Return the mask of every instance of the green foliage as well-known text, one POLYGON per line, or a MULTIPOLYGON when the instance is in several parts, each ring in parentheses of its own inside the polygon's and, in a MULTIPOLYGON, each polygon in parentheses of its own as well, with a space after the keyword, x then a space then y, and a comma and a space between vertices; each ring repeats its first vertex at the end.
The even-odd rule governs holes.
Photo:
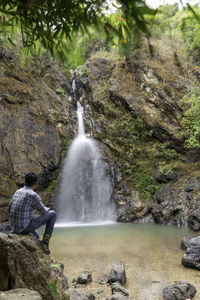
POLYGON ((149 20, 150 25, 151 23, 151 27, 152 33, 157 37, 155 38, 160 38, 165 34, 171 30, 171 27, 173 27, 173 21, 172 23, 173 18, 176 14, 178 11, 178 4, 176 3, 172 5, 167 4, 160 6, 157 10, 155 16, 151 17, 150 15, 149 20))
POLYGON ((58 94, 65 95, 65 90, 61 87, 60 87, 56 89, 56 93, 58 94))
POLYGON ((66 56, 67 62, 70 68, 75 69, 79 66, 84 64, 85 61, 87 57, 87 52, 91 51, 95 51, 95 48, 99 50, 106 42, 106 36, 104 32, 100 30, 96 30, 90 27, 87 32, 86 34, 80 33, 76 34, 73 39, 69 41, 69 40, 65 39, 66 47, 67 51, 66 56))
POLYGON ((190 8, 185 10, 183 15, 178 26, 178 28, 181 32, 182 38, 186 47, 187 53, 188 51, 188 55, 192 56, 194 60, 197 64, 200 64, 200 46, 199 42, 200 38, 200 23, 198 19, 194 17, 194 13, 200 16, 200 8, 196 5, 193 9, 193 13, 190 8))
POLYGON ((63 143, 63 150, 61 155, 62 157, 63 160, 70 146, 71 140, 68 136, 63 135, 62 137, 63 143))
POLYGON ((184 110, 183 115, 181 122, 181 125, 184 130, 183 133, 184 134, 186 133, 187 137, 185 141, 185 147, 189 149, 200 148, 200 93, 193 93, 185 96, 180 102, 184 110))
POLYGON ((130 118, 124 119, 119 122, 119 121, 115 124, 123 142, 123 145, 121 150, 122 156, 124 163, 124 173, 127 179, 130 183, 132 185, 143 194, 145 199, 151 200, 154 193, 158 189, 159 185, 155 179, 152 175, 152 168, 145 148, 145 144, 149 141, 152 135, 152 131, 146 128, 143 120, 139 118, 136 119, 128 117, 130 118))
POLYGON ((53 193, 52 192, 56 187, 56 180, 52 180, 50 184, 48 186, 46 190, 47 193, 49 194, 53 193))
POLYGON ((50 284, 50 288, 52 292, 55 297, 54 299, 57 300, 59 299, 57 293, 57 281, 56 280, 50 284))
MULTIPOLYGON (((186 53, 188 59, 192 58, 195 63, 200 64, 200 46, 199 42, 200 38, 200 8, 198 5, 185 7, 184 9, 178 10, 178 5, 176 4, 171 5, 167 4, 158 8, 155 16, 149 16, 149 24, 151 24, 151 29, 153 36, 164 40, 168 39, 168 43, 171 44, 172 48, 176 51, 181 51, 186 53)), ((177 58, 177 54, 175 51, 175 59, 177 58)))
POLYGON ((144 196, 147 200, 151 200, 155 192, 159 187, 160 186, 155 179, 151 174, 151 169, 149 163, 145 161, 137 161, 136 159, 136 161, 132 163, 125 161, 125 173, 128 177, 128 178, 131 182, 131 184, 135 186, 140 192, 144 194, 144 196))
POLYGON ((67 136, 63 136, 64 153, 65 152, 68 150, 70 144, 70 140, 67 136))
POLYGON ((60 272, 62 272, 62 269, 59 263, 53 263, 49 266, 54 270, 60 272))
POLYGON ((169 142, 159 143, 161 142, 157 142, 153 144, 152 149, 153 152, 157 154, 155 155, 165 160, 166 161, 179 159, 179 155, 176 151, 175 149, 171 148, 170 144, 169 142))
MULTIPOLYGON (((132 28, 137 27, 139 31, 148 32, 147 26, 145 20, 145 15, 154 13, 154 10, 147 7, 144 0, 117 1, 118 9, 121 13, 121 18, 118 23, 113 24, 112 21, 106 13, 106 8, 108 11, 108 5, 106 0, 84 0, 80 1, 72 0, 68 1, 62 0, 32 0, 28 1, 18 0, 2 0, 0 3, 0 31, 8 31, 8 29, 13 30, 17 24, 20 28, 21 39, 24 47, 34 50, 32 47, 39 41, 43 47, 50 50, 51 54, 57 54, 63 60, 66 58, 67 48, 66 40, 72 40, 74 33, 81 32, 87 32, 89 27, 93 25, 104 30, 108 37, 112 37, 114 33, 119 36, 121 40, 124 40, 124 33, 127 32, 130 36, 132 33, 132 28)), ((12 40, 9 36, 10 41, 12 42, 12 40)))

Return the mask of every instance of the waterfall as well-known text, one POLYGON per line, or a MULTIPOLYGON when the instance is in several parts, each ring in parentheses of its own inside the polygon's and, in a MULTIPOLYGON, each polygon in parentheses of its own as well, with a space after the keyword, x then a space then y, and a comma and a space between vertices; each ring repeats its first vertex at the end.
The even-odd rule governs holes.
MULTIPOLYGON (((99 146, 95 140, 86 136, 85 132, 83 116, 84 111, 82 106, 78 100, 77 103, 78 134, 72 142, 65 159, 58 198, 57 205, 57 223, 80 222, 90 222, 111 221, 113 218, 113 210, 110 199, 111 198, 112 188, 110 178, 107 173, 108 165, 103 159, 102 155, 102 151, 99 150, 99 146)), ((75 80, 72 86, 75 94, 76 90, 75 80)))

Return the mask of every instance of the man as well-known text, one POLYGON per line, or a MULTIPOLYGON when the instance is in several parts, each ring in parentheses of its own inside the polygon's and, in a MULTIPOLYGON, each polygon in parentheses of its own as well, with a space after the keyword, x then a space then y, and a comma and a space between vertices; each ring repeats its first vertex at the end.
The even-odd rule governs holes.
POLYGON ((39 242, 39 247, 43 250, 45 254, 50 254, 49 247, 49 241, 51 237, 56 219, 56 212, 44 206, 40 197, 34 190, 36 188, 38 180, 38 176, 34 173, 28 173, 25 177, 25 186, 15 192, 9 205, 9 218, 11 229, 11 233, 20 234, 27 234, 32 233, 39 240, 39 233, 35 230, 41 226, 46 224, 45 232, 43 236, 43 240, 39 242), (34 210, 38 211, 40 214, 36 216, 34 214, 34 210))

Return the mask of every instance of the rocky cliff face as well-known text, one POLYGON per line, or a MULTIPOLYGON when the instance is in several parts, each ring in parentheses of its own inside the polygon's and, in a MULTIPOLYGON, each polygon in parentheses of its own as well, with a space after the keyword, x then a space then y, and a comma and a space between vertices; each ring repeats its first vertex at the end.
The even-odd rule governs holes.
POLYGON ((155 49, 154 56, 150 58, 150 54, 144 45, 142 50, 135 51, 130 59, 124 59, 107 54, 103 59, 100 53, 90 58, 86 63, 84 68, 80 68, 78 79, 82 86, 82 102, 85 107, 88 130, 105 145, 110 166, 110 172, 113 184, 113 200, 116 204, 118 221, 153 222, 162 224, 185 225, 189 214, 198 206, 200 186, 199 179, 199 155, 198 150, 189 151, 184 147, 185 134, 181 127, 181 121, 183 113, 182 107, 179 102, 188 91, 192 83, 196 81, 194 77, 175 63, 172 52, 167 48, 155 49))
MULTIPOLYGON (((113 191, 112 200, 116 205, 117 221, 152 222, 163 224, 185 225, 189 214, 199 206, 200 185, 199 176, 200 155, 198 149, 188 151, 184 146, 185 134, 181 127, 181 122, 183 111, 179 102, 188 91, 188 89, 197 79, 174 62, 173 53, 166 47, 154 50, 154 57, 151 56, 145 44, 142 49, 135 50, 130 58, 122 58, 112 53, 97 53, 89 58, 84 66, 79 67, 74 76, 77 86, 76 95, 84 106, 86 131, 97 139, 103 146, 105 153, 105 160, 108 162, 113 191)), ((34 66, 30 64, 20 68, 16 58, 11 53, 3 51, 0 56, 0 112, 1 116, 0 129, 0 176, 1 180, 0 193, 1 222, 7 220, 7 207, 9 199, 16 188, 23 183, 23 175, 32 170, 40 175, 39 191, 44 199, 50 206, 55 200, 52 193, 57 185, 55 180, 60 175, 62 158, 67 146, 74 135, 76 130, 76 103, 71 88, 71 83, 62 72, 58 65, 45 59, 36 60, 34 66)))
POLYGON ((60 166, 61 160, 65 152, 67 145, 73 135, 76 126, 74 120, 73 99, 71 96, 71 85, 69 81, 63 73, 58 65, 48 60, 41 60, 37 59, 34 64, 27 64, 23 67, 20 66, 16 56, 13 56, 11 52, 1 49, 0 64, 0 149, 0 209, 1 211, 0 222, 7 220, 7 208, 8 202, 12 194, 19 186, 23 185, 24 179, 24 175, 28 172, 36 172, 39 176, 39 190, 43 191, 49 186, 42 198, 49 202, 50 198, 51 188, 56 177, 56 172, 60 166))

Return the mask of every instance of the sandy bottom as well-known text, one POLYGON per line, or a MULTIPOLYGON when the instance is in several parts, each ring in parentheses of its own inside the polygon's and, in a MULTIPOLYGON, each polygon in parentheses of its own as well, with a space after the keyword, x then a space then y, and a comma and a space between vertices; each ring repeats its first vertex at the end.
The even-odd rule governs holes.
POLYGON ((125 287, 129 292, 131 300, 157 300, 162 299, 162 289, 168 285, 180 280, 187 280, 197 288, 196 300, 200 300, 200 290, 199 286, 200 280, 200 271, 183 267, 181 263, 181 259, 184 252, 180 247, 180 241, 183 236, 195 236, 188 229, 184 229, 173 227, 154 225, 132 224, 111 224, 113 225, 95 226, 88 226, 59 228, 55 228, 54 234, 50 245, 52 256, 55 260, 62 262, 65 266, 64 272, 68 279, 70 286, 72 286, 71 282, 75 279, 84 271, 88 271, 92 273, 93 279, 93 283, 83 288, 79 288, 80 292, 88 290, 93 292, 97 299, 105 299, 111 292, 109 286, 100 284, 102 277, 107 276, 115 262, 119 261, 125 264, 126 268, 127 282, 125 287))

